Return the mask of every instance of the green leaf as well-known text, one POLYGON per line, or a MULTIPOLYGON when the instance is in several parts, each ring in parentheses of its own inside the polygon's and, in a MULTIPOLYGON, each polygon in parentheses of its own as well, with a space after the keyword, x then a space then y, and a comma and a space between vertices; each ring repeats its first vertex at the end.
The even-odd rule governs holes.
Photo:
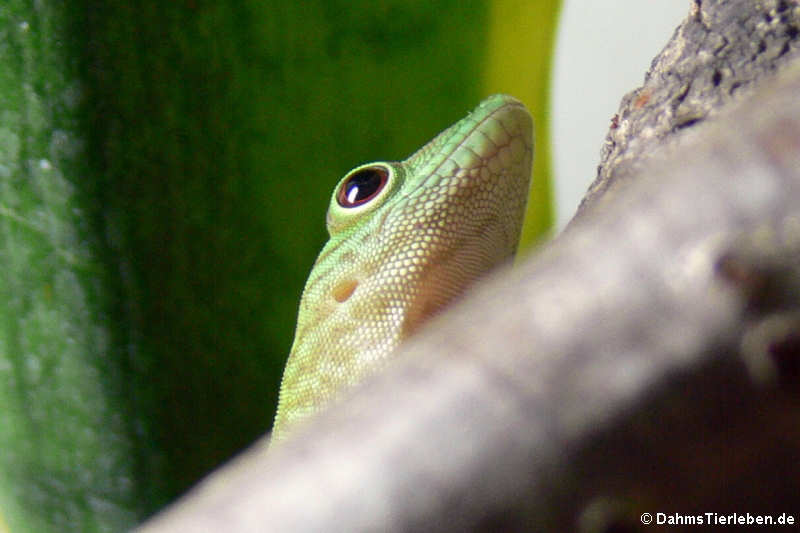
POLYGON ((0 531, 119 531, 130 527, 143 514, 135 490, 130 418, 126 417, 122 360, 106 285, 109 280, 96 233, 87 222, 97 210, 90 197, 91 179, 84 150, 86 141, 81 122, 83 86, 77 72, 70 33, 71 19, 60 3, 11 0, 0 9, 0 156, 0 310, 0 531))
POLYGON ((271 427, 280 377, 290 347, 302 285, 325 239, 325 212, 334 185, 347 170, 367 160, 404 158, 445 127, 459 119, 480 100, 486 6, 450 0, 436 3, 396 0, 377 2, 314 1, 306 2, 103 2, 90 10, 88 60, 93 113, 91 153, 106 182, 102 187, 106 216, 116 238, 135 335, 137 408, 151 429, 152 451, 146 466, 155 499, 172 498, 271 427))

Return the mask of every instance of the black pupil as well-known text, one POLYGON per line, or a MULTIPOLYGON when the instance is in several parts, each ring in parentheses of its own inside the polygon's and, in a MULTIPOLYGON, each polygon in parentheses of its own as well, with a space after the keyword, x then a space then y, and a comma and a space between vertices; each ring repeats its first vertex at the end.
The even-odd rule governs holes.
POLYGON ((354 207, 362 204, 370 200, 381 190, 387 179, 387 171, 381 168, 367 168, 358 171, 350 176, 345 182, 339 192, 338 203, 344 207, 354 207))

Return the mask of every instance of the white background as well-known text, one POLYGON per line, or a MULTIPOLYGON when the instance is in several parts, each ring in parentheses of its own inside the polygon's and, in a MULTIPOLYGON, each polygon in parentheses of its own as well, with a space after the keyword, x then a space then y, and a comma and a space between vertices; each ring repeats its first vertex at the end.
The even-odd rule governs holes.
POLYGON ((601 148, 612 117, 617 111, 622 96, 642 84, 651 61, 660 51, 689 11, 691 0, 565 0, 559 30, 552 89, 553 102, 551 121, 553 129, 554 180, 557 220, 557 229, 561 229, 572 216, 582 196, 594 178, 601 148))

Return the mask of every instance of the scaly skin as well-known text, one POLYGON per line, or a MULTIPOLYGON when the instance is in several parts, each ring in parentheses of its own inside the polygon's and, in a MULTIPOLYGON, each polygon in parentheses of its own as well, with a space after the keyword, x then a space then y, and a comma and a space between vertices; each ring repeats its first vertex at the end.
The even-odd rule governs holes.
POLYGON ((272 439, 281 439, 292 426, 326 406, 333 398, 385 364, 398 345, 484 273, 513 256, 519 238, 530 180, 533 151, 532 119, 524 106, 511 96, 497 95, 485 99, 472 113, 444 131, 403 162, 380 162, 363 165, 347 173, 334 190, 326 220, 330 238, 315 262, 301 299, 295 340, 284 372, 272 439))

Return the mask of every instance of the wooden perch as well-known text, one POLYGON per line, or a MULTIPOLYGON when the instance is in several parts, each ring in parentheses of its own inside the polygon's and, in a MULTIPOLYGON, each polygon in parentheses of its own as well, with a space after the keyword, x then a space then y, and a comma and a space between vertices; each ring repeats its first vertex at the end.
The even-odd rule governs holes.
POLYGON ((608 189, 618 187, 631 180, 634 175, 641 173, 651 154, 660 153, 679 136, 692 143, 695 135, 701 135, 699 125, 716 116, 730 104, 751 94, 762 80, 791 62, 800 47, 798 32, 800 21, 797 4, 778 0, 757 3, 746 0, 707 1, 693 0, 689 16, 676 30, 671 40, 654 60, 642 86, 624 97, 604 145, 596 179, 585 196, 579 209, 579 215, 608 189))
POLYGON ((612 131, 599 178, 569 229, 517 269, 498 272, 405 345, 392 366, 268 453, 263 441, 211 476, 180 501, 144 526, 142 532, 385 531, 608 531, 618 526, 636 531, 642 513, 701 515, 705 513, 797 514, 796 494, 800 493, 800 165, 800 63, 796 59, 797 29, 800 8, 796 2, 697 2, 692 13, 654 64, 644 89, 624 100, 617 131, 612 131), (761 49, 759 42, 716 42, 712 37, 747 19, 773 25, 764 35, 784 35, 787 51, 773 56, 771 67, 757 73, 739 68, 728 50, 728 72, 706 56, 703 49, 761 49), (677 67, 678 49, 695 56, 695 75, 677 67), (672 101, 660 88, 685 84, 672 101), (728 96, 698 88, 703 79, 728 96), (675 39, 704 39, 681 49, 675 39), (736 87, 728 76, 753 76, 736 87), (650 154, 667 143, 660 157, 650 154))

